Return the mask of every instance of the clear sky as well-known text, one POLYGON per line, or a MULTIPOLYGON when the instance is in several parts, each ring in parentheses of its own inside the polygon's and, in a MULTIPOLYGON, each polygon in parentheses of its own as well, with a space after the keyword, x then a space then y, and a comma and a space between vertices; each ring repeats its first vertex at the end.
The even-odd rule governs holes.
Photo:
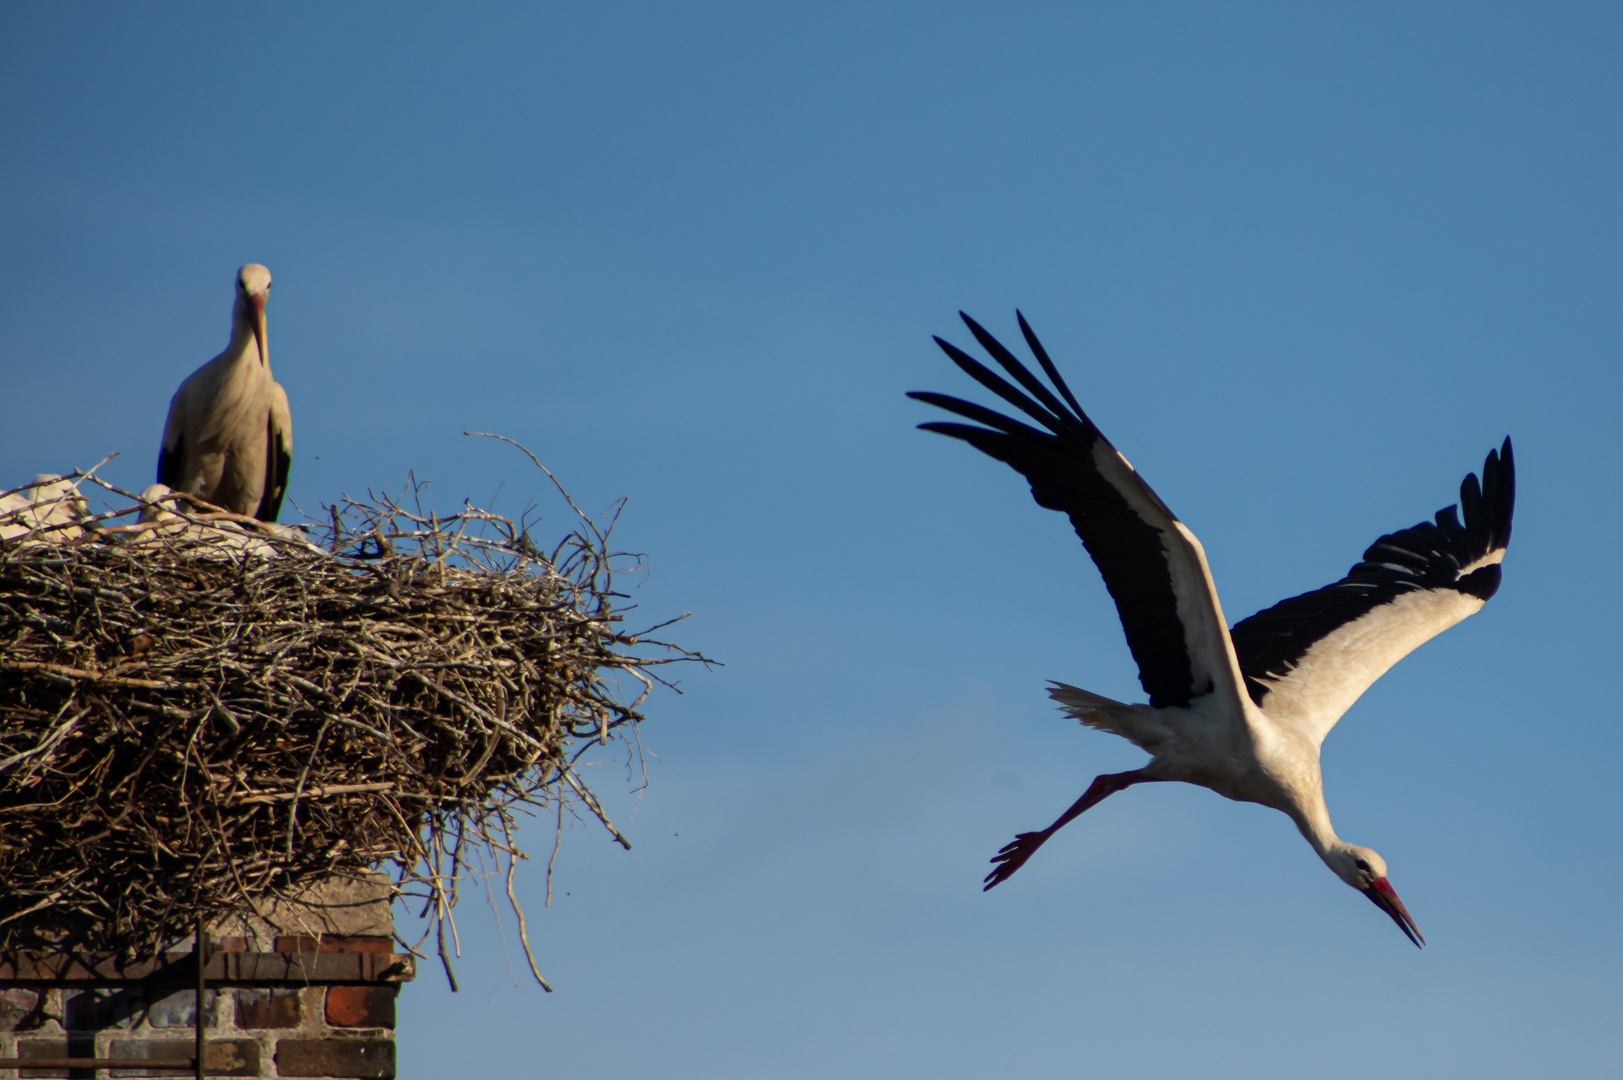
POLYGON ((419 476, 446 507, 496 491, 509 509, 547 490, 515 451, 460 433, 493 430, 524 441, 594 510, 627 496, 620 539, 650 558, 635 598, 650 618, 692 611, 679 637, 727 663, 652 703, 642 739, 655 757, 641 798, 613 761, 593 773, 635 849, 623 852, 590 822, 567 829, 552 909, 541 911, 539 868, 523 871, 539 960, 558 992, 535 989, 474 899, 463 906, 459 996, 429 964, 400 999, 401 1075, 755 1080, 842 1077, 1570 1077, 1623 1073, 1619 648, 1620 201, 1623 10, 1607 4, 854 4, 4 4, 0 12, 0 482, 122 455, 107 472, 132 488, 150 481, 168 395, 226 341, 234 268, 258 260, 274 271, 270 356, 295 412, 292 499, 302 506, 419 476), (958 308, 1011 335, 1017 305, 1030 317, 1092 416, 1204 542, 1231 619, 1339 577, 1376 535, 1429 517, 1507 432, 1517 440, 1521 499, 1502 592, 1482 613, 1405 660, 1358 703, 1325 745, 1327 795, 1341 835, 1379 850, 1431 945, 1423 952, 1322 866, 1283 815, 1175 784, 1130 790, 1074 823, 1004 887, 980 893, 986 860, 1015 833, 1050 822, 1098 772, 1135 767, 1142 754, 1055 713, 1044 679, 1142 699, 1112 606, 1063 517, 1037 509, 1014 472, 912 425, 929 417, 905 390, 971 391, 928 338, 967 340, 958 308))

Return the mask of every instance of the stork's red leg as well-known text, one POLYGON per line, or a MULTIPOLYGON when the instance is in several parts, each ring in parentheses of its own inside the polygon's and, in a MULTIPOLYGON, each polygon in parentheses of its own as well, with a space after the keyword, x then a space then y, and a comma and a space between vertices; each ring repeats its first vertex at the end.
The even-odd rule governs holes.
POLYGON ((992 859, 995 868, 986 876, 983 891, 991 889, 1014 873, 1059 829, 1109 796, 1137 783, 1157 781, 1161 778, 1144 775, 1141 769, 1117 774, 1104 774, 1097 777, 1083 795, 1058 819, 1043 831, 1020 833, 992 859))

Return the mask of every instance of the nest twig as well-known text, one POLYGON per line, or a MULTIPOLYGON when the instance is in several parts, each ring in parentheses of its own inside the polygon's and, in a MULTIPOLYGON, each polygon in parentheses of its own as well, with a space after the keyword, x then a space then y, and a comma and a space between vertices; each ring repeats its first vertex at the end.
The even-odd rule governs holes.
POLYGON ((134 502, 0 544, 0 950, 64 944, 139 956, 185 936, 197 919, 245 914, 323 879, 388 867, 398 894, 418 897, 428 926, 413 951, 434 935, 454 986, 444 940, 461 879, 492 864, 504 872, 530 970, 541 983, 512 881, 517 814, 583 812, 629 848, 578 771, 586 749, 620 739, 635 753, 635 723, 663 665, 706 658, 650 635, 675 620, 628 632, 614 578, 638 564, 610 548, 610 530, 576 511, 576 526, 548 549, 538 549, 529 522, 468 506, 447 517, 387 496, 340 500, 305 538, 200 504, 151 521, 153 506, 91 475, 68 476, 134 502))

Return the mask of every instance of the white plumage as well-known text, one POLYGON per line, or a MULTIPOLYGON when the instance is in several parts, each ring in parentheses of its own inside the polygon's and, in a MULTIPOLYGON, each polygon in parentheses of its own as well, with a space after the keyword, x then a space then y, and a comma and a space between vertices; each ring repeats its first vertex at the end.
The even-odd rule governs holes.
POLYGON ((157 472, 157 482, 235 512, 274 523, 285 493, 292 449, 291 421, 286 392, 273 379, 269 363, 265 307, 272 281, 267 267, 249 263, 238 270, 230 341, 224 351, 189 375, 173 396, 164 429, 157 472))
POLYGON ((1464 522, 1451 505, 1428 522, 1381 537, 1344 578, 1322 589, 1293 597, 1228 628, 1201 545, 1086 416, 1022 315, 1022 334, 1054 388, 1044 385, 996 339, 966 315, 968 328, 1019 388, 939 337, 937 342, 963 371, 1040 425, 1040 429, 961 399, 934 393, 909 394, 975 423, 932 422, 920 427, 963 440, 1025 475, 1040 506, 1066 512, 1112 594, 1150 703, 1125 704, 1058 682, 1050 692, 1067 712, 1085 724, 1127 738, 1152 756, 1142 769, 1097 777, 1084 795, 1046 830, 1021 834, 998 853, 984 887, 990 889, 1014 873, 1061 827, 1108 796, 1136 783, 1179 780, 1208 788, 1228 798, 1270 806, 1287 814, 1330 869, 1386 911, 1418 947, 1424 938, 1388 881, 1385 862, 1372 850, 1346 843, 1335 834, 1323 794, 1318 752, 1328 731, 1370 684, 1420 644, 1479 610, 1497 589, 1514 506, 1514 466, 1510 439, 1486 458, 1481 484, 1470 474, 1460 488, 1464 522))

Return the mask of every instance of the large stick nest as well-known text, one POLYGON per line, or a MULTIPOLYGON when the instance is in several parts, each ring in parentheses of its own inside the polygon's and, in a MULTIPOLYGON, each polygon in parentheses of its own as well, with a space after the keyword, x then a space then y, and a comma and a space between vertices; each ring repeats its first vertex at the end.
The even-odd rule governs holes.
POLYGON ((609 529, 578 513, 577 527, 544 551, 536 546, 530 524, 471 507, 442 518, 410 498, 341 499, 307 540, 192 502, 154 522, 155 508, 91 475, 71 475, 78 489, 99 484, 124 504, 0 544, 0 949, 72 946, 137 956, 185 935, 198 919, 248 914, 322 879, 387 866, 399 891, 419 897, 449 974, 443 935, 461 877, 502 870, 527 956, 523 914, 512 888, 517 813, 588 813, 624 842, 579 774, 580 755, 619 738, 636 755, 635 725, 661 665, 703 657, 626 628, 613 578, 637 563, 609 551, 609 529))

